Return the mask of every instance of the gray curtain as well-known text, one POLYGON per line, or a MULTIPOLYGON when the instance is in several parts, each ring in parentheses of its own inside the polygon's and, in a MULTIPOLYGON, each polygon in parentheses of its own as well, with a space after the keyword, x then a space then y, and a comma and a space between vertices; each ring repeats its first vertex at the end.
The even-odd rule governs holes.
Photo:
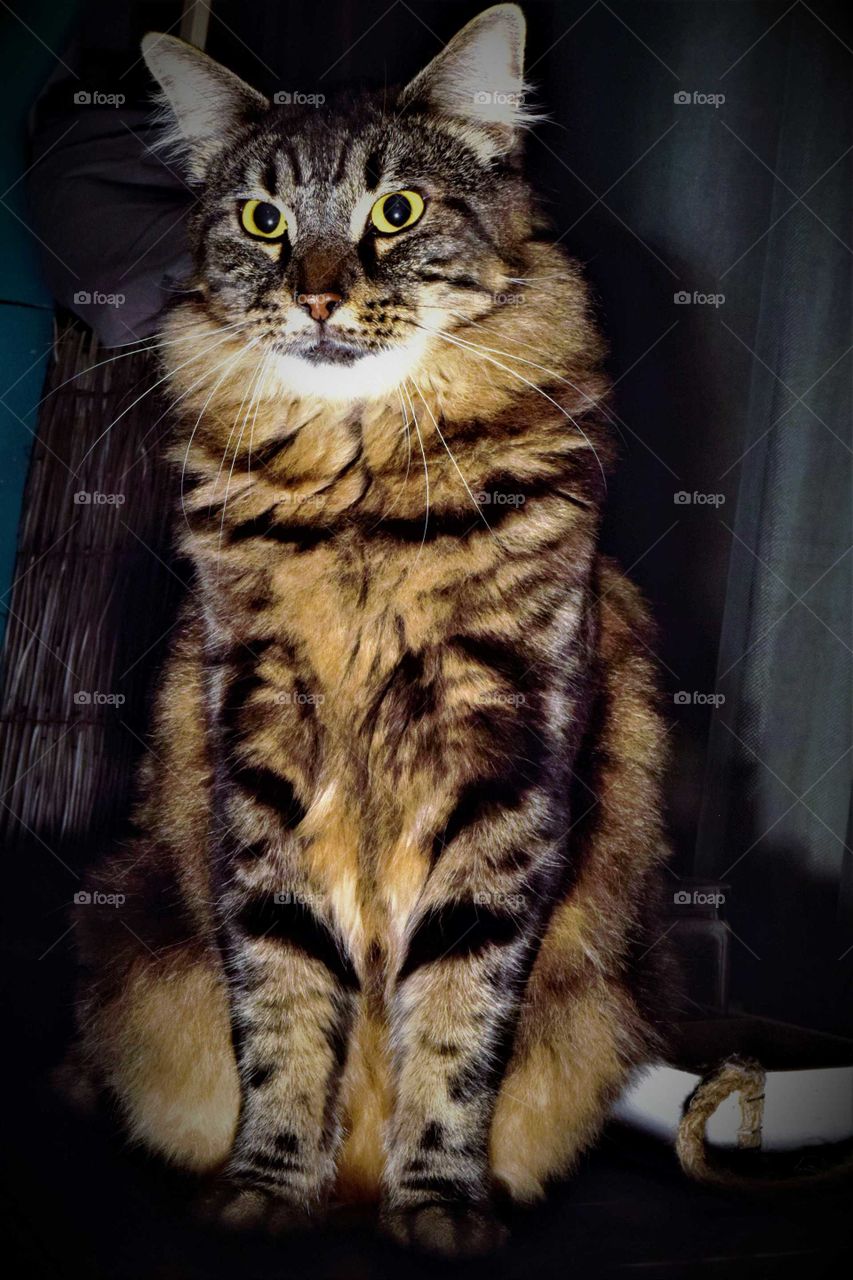
POLYGON ((717 688, 727 699, 713 717, 696 867, 729 881, 727 919, 743 940, 733 945, 735 997, 755 1011, 828 1027, 849 1028, 853 1001, 853 854, 848 843, 851 790, 851 582, 853 527, 851 519, 850 242, 849 120, 840 111, 825 61, 812 58, 805 28, 815 20, 804 11, 792 22, 773 167, 785 180, 776 182, 762 257, 760 303, 753 331, 743 335, 754 353, 720 652, 717 688))
POLYGON ((660 627, 659 654, 671 702, 673 758, 670 791, 676 874, 725 879, 733 1007, 815 1027, 853 1031, 853 867, 848 836, 851 789, 851 296, 851 77, 853 50, 849 5, 696 1, 612 3, 561 3, 534 9, 541 47, 553 49, 532 72, 544 82, 556 127, 542 126, 531 146, 568 249, 584 260, 603 305, 623 427, 623 462, 611 489, 605 538, 652 599, 660 627), (674 503, 678 490, 717 501, 674 503), (695 293, 723 298, 718 305, 695 303, 695 293), (692 303, 672 305, 682 291, 692 303))

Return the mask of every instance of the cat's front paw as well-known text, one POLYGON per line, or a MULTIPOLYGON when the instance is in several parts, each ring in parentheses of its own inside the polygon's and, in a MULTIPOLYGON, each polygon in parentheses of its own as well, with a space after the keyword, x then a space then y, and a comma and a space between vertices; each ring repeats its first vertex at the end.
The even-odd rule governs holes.
POLYGON ((430 1203, 419 1205, 385 1209, 382 1216, 382 1224, 387 1233, 400 1244, 436 1255, 453 1258, 461 1258, 481 1256, 494 1252, 506 1243, 508 1236, 507 1228, 487 1209, 477 1206, 442 1203, 430 1203))
POLYGON ((242 1186, 223 1179, 203 1194, 197 1202, 197 1217, 205 1222, 233 1232, 260 1232, 274 1236, 308 1230, 317 1225, 319 1213, 310 1213, 302 1204, 257 1188, 242 1186))

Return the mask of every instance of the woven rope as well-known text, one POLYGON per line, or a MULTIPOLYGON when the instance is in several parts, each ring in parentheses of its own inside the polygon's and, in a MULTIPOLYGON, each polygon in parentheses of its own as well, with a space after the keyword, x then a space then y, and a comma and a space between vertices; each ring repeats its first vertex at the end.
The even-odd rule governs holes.
POLYGON ((732 1188, 763 1191, 770 1190, 802 1189, 836 1180, 853 1172, 853 1159, 846 1155, 839 1161, 796 1175, 784 1173, 773 1175, 770 1157, 763 1157, 760 1168, 752 1173, 736 1168, 736 1156, 729 1164, 712 1155, 706 1136, 707 1123, 722 1103, 734 1093, 739 1094, 740 1124, 737 1135, 738 1152, 761 1151, 766 1077, 764 1068, 755 1060, 733 1057, 726 1060, 699 1084, 690 1099, 676 1136, 676 1152, 682 1168, 687 1175, 699 1181, 732 1188))
POLYGON ((741 1121, 737 1137, 738 1150, 759 1150, 761 1146, 765 1077, 764 1069, 754 1060, 733 1058, 728 1060, 702 1081, 693 1094, 678 1130, 676 1141, 676 1153, 685 1172, 691 1177, 704 1181, 729 1181, 731 1177, 715 1166, 710 1156, 706 1136, 707 1123, 723 1102, 736 1091, 740 1096, 741 1121))

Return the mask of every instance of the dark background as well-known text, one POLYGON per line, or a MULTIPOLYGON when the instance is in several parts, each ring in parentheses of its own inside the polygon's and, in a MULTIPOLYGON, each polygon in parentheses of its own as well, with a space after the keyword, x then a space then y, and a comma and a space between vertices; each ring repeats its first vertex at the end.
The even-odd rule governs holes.
MULTIPOLYGON (((846 1035, 853 1033, 853 856, 850 849, 851 743, 850 623, 851 473, 851 86, 853 41, 848 5, 834 2, 756 3, 751 0, 533 0, 528 4, 530 78, 550 117, 528 140, 529 164, 562 244, 585 265, 608 337, 623 460, 611 484, 603 543, 643 588, 654 609, 672 752, 669 796, 673 894, 692 889, 694 877, 724 881, 731 1008, 846 1035), (694 293, 725 297, 717 306, 692 300, 694 293), (692 101, 693 94, 725 96, 716 104, 692 101)), ((222 3, 215 3, 206 50, 261 89, 313 92, 354 79, 404 83, 483 4, 444 2, 222 3)), ((45 59, 52 82, 31 122, 29 192, 28 229, 9 217, 2 235, 39 236, 42 278, 67 303, 68 284, 49 249, 71 264, 87 260, 84 239, 65 225, 77 190, 60 163, 64 143, 45 154, 68 122, 68 70, 106 91, 121 86, 142 121, 149 86, 136 49, 145 29, 177 29, 179 5, 119 2, 31 9, 0 9, 11 43, 46 57, 31 33, 47 34, 68 67, 45 59)), ((38 844, 45 841, 75 869, 94 852, 83 831, 66 837, 32 819, 23 804, 38 770, 4 800, 2 818, 15 861, 9 883, 27 907, 10 912, 12 1031, 33 1045, 33 1074, 58 1052, 71 1013, 70 952, 62 913, 74 886, 38 844)), ((122 643, 135 660, 167 625, 177 597, 164 589, 156 602, 134 596, 131 578, 116 586, 122 643)), ((159 652, 156 646, 140 663, 122 724, 107 727, 132 755, 146 729, 146 698, 159 652)), ((102 828, 117 824, 128 800, 129 770, 122 771, 105 794, 96 819, 102 828)), ((178 180, 160 169, 165 204, 187 199, 178 180)), ((155 1272, 150 1257, 139 1274, 185 1275, 167 1261, 155 1272)), ((705 1207, 681 1208, 700 1235, 705 1207)), ((636 1224, 638 1258, 655 1232, 636 1224)), ((642 1194, 628 1174, 617 1201, 642 1194)), ((3 385, 22 371, 7 357, 3 385)), ((98 238, 97 203, 91 209, 91 238, 98 238)), ((561 1257, 543 1245, 546 1270, 561 1257)), ((114 1274, 137 1274, 126 1256, 114 1274)), ((595 1231, 582 1266, 593 1268, 595 1231)))
MULTIPOLYGON (((853 863, 848 840, 851 786, 850 662, 851 432, 850 424, 851 24, 845 4, 753 3, 749 0, 534 3, 529 3, 529 76, 550 117, 528 139, 529 164, 560 242, 586 266, 610 346, 623 460, 610 489, 604 544, 644 588, 660 626, 657 650, 671 721, 670 823, 675 851, 672 877, 711 877, 725 882, 732 1001, 750 1010, 829 1030, 853 1031, 853 863)), ((92 2, 81 7, 71 42, 35 117, 29 206, 49 284, 67 304, 78 287, 148 287, 181 267, 182 220, 190 198, 178 175, 146 149, 146 100, 151 87, 137 52, 145 29, 178 29, 178 5, 92 2), (153 229, 144 245, 91 161, 100 154, 103 165, 145 165, 144 214, 153 229), (115 125, 116 112, 69 108, 70 91, 82 85, 124 92, 133 127, 115 125), (57 258, 79 268, 73 284, 57 258)), ((213 5, 207 50, 261 89, 315 93, 353 79, 405 83, 480 6, 454 3, 222 3, 213 5)), ((108 341, 125 343, 144 332, 128 309, 111 312, 108 341)), ((144 705, 133 726, 144 733, 144 705)))

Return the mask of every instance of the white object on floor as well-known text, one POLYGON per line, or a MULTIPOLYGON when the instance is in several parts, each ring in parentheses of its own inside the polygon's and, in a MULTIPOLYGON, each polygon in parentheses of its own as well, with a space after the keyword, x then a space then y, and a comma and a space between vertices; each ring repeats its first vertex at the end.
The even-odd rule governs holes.
MULTIPOLYGON (((761 1149, 768 1151, 783 1151, 816 1144, 841 1141, 853 1137, 853 1066, 767 1072, 761 1149)), ((662 1139, 673 1142, 688 1099, 702 1078, 697 1075, 662 1063, 649 1068, 628 1087, 616 1104, 612 1113, 615 1118, 662 1139)), ((722 1147, 736 1147, 737 1132, 741 1121, 739 1097, 734 1094, 725 1099, 708 1123, 707 1134, 709 1143, 722 1147)))

